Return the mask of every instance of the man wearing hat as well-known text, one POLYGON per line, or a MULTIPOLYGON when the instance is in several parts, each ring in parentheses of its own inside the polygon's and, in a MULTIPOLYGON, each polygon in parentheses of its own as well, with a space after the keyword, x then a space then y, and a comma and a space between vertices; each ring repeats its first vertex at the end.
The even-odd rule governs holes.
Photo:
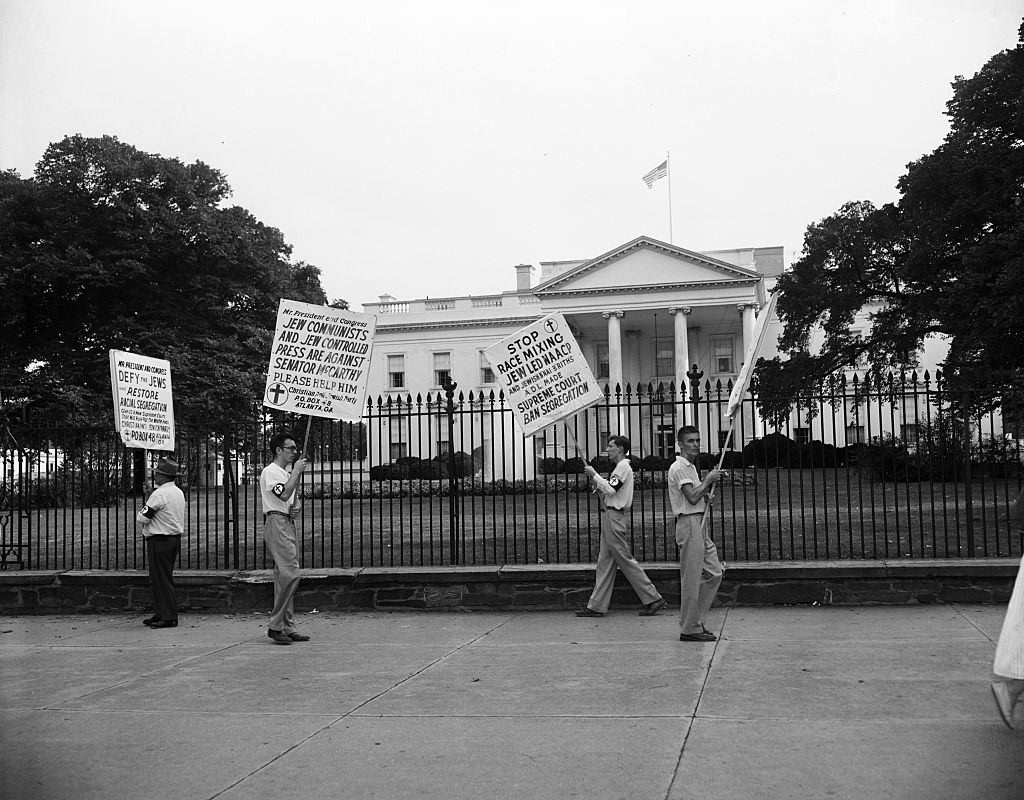
POLYGON ((147 499, 146 504, 136 517, 142 525, 142 532, 146 542, 146 548, 154 605, 154 614, 142 622, 152 628, 165 628, 176 627, 178 623, 173 571, 174 565, 180 551, 181 536, 184 532, 186 502, 183 493, 175 482, 179 470, 176 462, 167 458, 161 458, 153 474, 154 490, 147 499))

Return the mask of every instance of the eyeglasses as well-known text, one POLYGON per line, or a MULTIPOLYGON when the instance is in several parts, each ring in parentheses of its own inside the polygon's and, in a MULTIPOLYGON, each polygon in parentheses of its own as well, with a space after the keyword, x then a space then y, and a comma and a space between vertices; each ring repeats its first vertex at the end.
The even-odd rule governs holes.
POLYGON ((294 446, 289 446, 283 447, 280 449, 287 450, 297 450, 297 446, 293 445, 294 446))

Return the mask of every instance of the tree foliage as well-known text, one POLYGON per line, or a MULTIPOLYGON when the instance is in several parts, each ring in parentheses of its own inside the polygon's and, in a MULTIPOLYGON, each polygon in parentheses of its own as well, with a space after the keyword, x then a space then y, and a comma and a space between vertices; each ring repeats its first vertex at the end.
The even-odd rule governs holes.
POLYGON ((209 423, 258 407, 280 298, 325 304, 317 267, 290 259, 291 251, 280 231, 258 221, 245 209, 225 203, 231 190, 223 174, 201 162, 190 164, 141 151, 112 137, 86 138, 76 134, 48 147, 30 179, 12 172, 0 173, 0 294, 5 298, 5 312, 0 321, 0 380, 4 401, 22 403, 32 415, 78 423, 109 421, 112 417, 107 350, 118 349, 170 360, 178 419, 209 423))
POLYGON ((1018 47, 996 54, 973 78, 956 77, 947 107, 951 130, 937 149, 908 165, 907 173, 898 181, 900 201, 878 208, 866 201, 845 203, 834 215, 808 227, 801 257, 779 281, 778 314, 785 328, 779 346, 787 358, 759 362, 756 385, 769 399, 764 411, 776 420, 787 415, 801 388, 819 383, 866 355, 875 371, 916 366, 916 356, 926 336, 944 336, 951 347, 943 367, 950 386, 986 384, 990 400, 1021 389, 1024 373, 1024 25, 1020 26, 1018 47), (862 309, 869 312, 870 330, 860 338, 851 333, 851 324, 862 309), (822 346, 815 349, 811 334, 818 328, 825 334, 822 346))

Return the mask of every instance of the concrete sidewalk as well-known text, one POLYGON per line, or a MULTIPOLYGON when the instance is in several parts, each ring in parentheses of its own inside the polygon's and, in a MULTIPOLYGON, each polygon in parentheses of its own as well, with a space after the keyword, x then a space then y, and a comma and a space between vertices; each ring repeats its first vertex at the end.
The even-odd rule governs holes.
POLYGON ((0 796, 6 800, 248 798, 520 798, 702 798, 979 798, 1024 798, 1024 709, 1012 733, 999 720, 988 686, 994 647, 1006 606, 737 607, 713 611, 719 643, 679 643, 675 613, 645 619, 626 609, 594 621, 554 612, 446 613, 303 613, 300 626, 314 641, 282 647, 265 638, 266 615, 184 615, 178 628, 154 631, 141 626, 141 615, 0 616, 0 796))

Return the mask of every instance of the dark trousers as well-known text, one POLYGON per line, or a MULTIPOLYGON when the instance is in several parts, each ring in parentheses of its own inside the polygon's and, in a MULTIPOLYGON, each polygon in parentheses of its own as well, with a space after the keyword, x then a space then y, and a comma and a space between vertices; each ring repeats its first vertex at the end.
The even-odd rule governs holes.
POLYGON ((154 604, 154 616, 165 621, 178 621, 175 591, 173 580, 173 571, 180 549, 181 536, 171 535, 154 535, 146 538, 148 565, 154 604))

